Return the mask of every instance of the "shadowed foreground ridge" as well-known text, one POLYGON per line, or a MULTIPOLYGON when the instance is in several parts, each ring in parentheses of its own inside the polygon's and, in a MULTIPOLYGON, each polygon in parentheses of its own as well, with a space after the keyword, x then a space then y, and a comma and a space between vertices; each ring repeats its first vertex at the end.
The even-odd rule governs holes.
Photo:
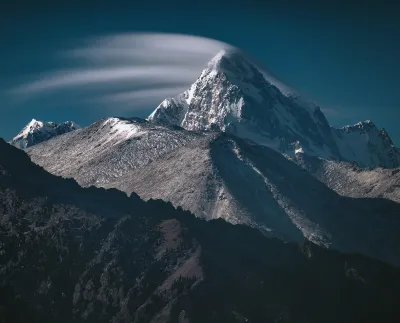
POLYGON ((31 162, 26 154, 0 140, 0 322, 255 322, 398 322, 400 317, 398 302, 400 298, 400 269, 357 255, 348 255, 320 248, 309 242, 298 245, 264 237, 258 230, 239 225, 234 226, 222 220, 203 221, 180 209, 174 209, 170 203, 151 200, 144 202, 135 194, 129 198, 122 192, 97 188, 82 188, 74 181, 52 176, 31 162))

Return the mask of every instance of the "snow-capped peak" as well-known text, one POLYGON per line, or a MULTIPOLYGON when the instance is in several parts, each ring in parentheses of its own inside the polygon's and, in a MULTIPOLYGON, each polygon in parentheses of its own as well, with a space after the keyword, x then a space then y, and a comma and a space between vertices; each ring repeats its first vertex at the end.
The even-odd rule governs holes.
POLYGON ((374 123, 370 120, 366 120, 353 125, 343 127, 339 129, 333 129, 334 137, 343 160, 354 161, 361 167, 370 167, 379 166, 388 168, 397 167, 400 165, 400 153, 399 148, 395 147, 388 133, 383 129, 378 129, 374 123))
POLYGON ((19 138, 26 137, 28 134, 33 132, 44 127, 44 123, 35 119, 32 119, 20 132, 17 136, 12 139, 14 140, 18 140, 19 138))
POLYGON ((207 67, 196 81, 188 90, 174 98, 165 99, 147 119, 152 122, 157 123, 178 125, 188 130, 218 130, 230 132, 238 136, 244 137, 266 146, 285 151, 292 148, 294 142, 300 141, 305 150, 323 151, 325 155, 333 155, 334 151, 327 147, 321 146, 321 142, 332 142, 333 138, 325 138, 330 132, 328 123, 323 115, 315 105, 307 104, 296 97, 284 94, 273 84, 266 79, 257 67, 238 50, 222 50, 209 62, 207 67), (314 144, 309 144, 310 139, 319 137, 314 144))
POLYGON ((374 123, 370 120, 364 120, 366 121, 361 121, 353 125, 348 125, 341 128, 339 129, 346 132, 347 132, 363 130, 369 130, 378 131, 378 129, 374 123))
POLYGON ((19 148, 24 149, 28 147, 52 138, 52 137, 66 133, 81 128, 80 126, 73 122, 69 121, 58 124, 54 122, 44 122, 36 119, 32 119, 18 134, 18 135, 14 137, 10 143, 15 146, 19 148))
POLYGON ((41 121, 39 121, 33 118, 28 124, 27 127, 32 127, 39 126, 39 127, 43 126, 43 122, 41 121))
POLYGON ((232 49, 222 49, 208 64, 208 69, 212 70, 221 71, 227 73, 233 73, 237 76, 248 77, 253 77, 255 73, 260 73, 238 50, 232 49))
POLYGON ((318 105, 291 91, 281 91, 285 86, 277 85, 249 59, 241 51, 234 49, 220 51, 208 64, 194 84, 186 91, 173 98, 165 99, 146 120, 155 123, 179 125, 187 130, 214 130, 228 132, 240 137, 250 139, 259 144, 270 147, 287 155, 292 156, 301 151, 307 154, 329 159, 351 161, 357 162, 360 166, 369 167, 377 166, 396 167, 400 165, 400 154, 398 148, 394 147, 386 133, 378 130, 372 121, 368 120, 340 129, 332 129, 318 105))
POLYGON ((220 62, 227 53, 224 49, 222 50, 207 63, 209 69, 218 69, 220 62))

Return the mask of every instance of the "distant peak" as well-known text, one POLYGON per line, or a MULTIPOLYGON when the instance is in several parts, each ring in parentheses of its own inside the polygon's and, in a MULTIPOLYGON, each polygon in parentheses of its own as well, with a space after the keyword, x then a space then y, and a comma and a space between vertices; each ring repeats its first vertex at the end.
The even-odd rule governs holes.
POLYGON ((33 118, 18 134, 17 136, 12 139, 11 144, 19 148, 23 149, 45 140, 49 139, 54 136, 58 135, 81 128, 80 126, 75 123, 71 121, 67 121, 60 124, 53 122, 44 122, 33 118))
POLYGON ((22 137, 25 137, 30 133, 43 127, 44 127, 44 122, 37 120, 33 118, 19 133, 14 139, 15 140, 22 137))
POLYGON ((33 118, 27 125, 26 127, 42 126, 43 126, 44 123, 41 121, 37 120, 33 118))
MULTIPOLYGON (((75 129, 79 129, 82 128, 82 127, 73 121, 66 121, 58 125, 59 126, 65 125, 71 127, 75 129)), ((55 123, 52 124, 56 125, 55 123)))
POLYGON ((348 131, 352 130, 361 129, 377 129, 376 125, 370 120, 364 120, 366 121, 361 121, 353 125, 348 125, 340 129, 342 129, 348 131))
POLYGON ((362 122, 363 125, 367 125, 371 127, 376 127, 374 123, 370 120, 366 120, 362 122))

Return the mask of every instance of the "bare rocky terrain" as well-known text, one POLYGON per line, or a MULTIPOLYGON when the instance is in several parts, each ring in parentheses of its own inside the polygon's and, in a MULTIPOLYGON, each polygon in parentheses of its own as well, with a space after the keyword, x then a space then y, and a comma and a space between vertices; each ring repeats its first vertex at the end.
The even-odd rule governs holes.
POLYGON ((98 122, 86 128, 56 137, 26 150, 33 161, 55 175, 74 178, 83 187, 93 186, 109 188, 116 188, 130 194, 134 192, 144 199, 162 199, 191 212, 197 216, 210 220, 220 218, 234 224, 240 223, 259 229, 266 235, 288 241, 300 242, 305 238, 321 246, 348 252, 356 252, 400 266, 400 217, 400 204, 382 199, 354 199, 342 197, 319 181, 308 172, 272 149, 228 134, 216 132, 195 132, 152 124, 145 121, 113 118, 109 118, 98 122))
POLYGON ((338 193, 344 196, 359 198, 385 198, 400 203, 400 169, 398 168, 362 168, 354 163, 341 162, 330 161, 301 154, 297 154, 295 160, 299 165, 308 171, 319 180, 338 193))
POLYGON ((26 154, 0 140, 0 321, 5 323, 50 322, 161 322, 212 322, 288 322, 397 322, 400 316, 398 301, 400 297, 400 270, 387 264, 354 254, 347 254, 322 248, 306 240, 296 244, 266 237, 257 230, 241 225, 233 225, 221 220, 204 221, 161 200, 142 201, 136 194, 129 196, 114 189, 82 188, 74 180, 63 179, 50 174, 31 162, 26 154))

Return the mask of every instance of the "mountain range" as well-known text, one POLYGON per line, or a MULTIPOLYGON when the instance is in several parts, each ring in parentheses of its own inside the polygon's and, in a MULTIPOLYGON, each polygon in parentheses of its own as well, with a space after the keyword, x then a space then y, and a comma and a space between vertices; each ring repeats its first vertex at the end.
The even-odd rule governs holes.
POLYGON ((305 238, 320 246, 352 253, 358 253, 400 266, 399 192, 399 186, 395 176, 400 162, 400 153, 384 129, 378 130, 370 120, 339 129, 332 128, 318 106, 296 95, 282 91, 239 52, 223 51, 213 58, 197 80, 188 90, 174 98, 164 100, 146 120, 135 118, 106 118, 82 129, 74 130, 26 148, 31 160, 53 174, 74 179, 83 187, 93 186, 118 189, 130 194, 134 192, 144 199, 162 199, 208 220, 221 218, 234 224, 244 224, 258 229, 265 235, 287 241, 300 242, 305 238), (380 174, 374 183, 371 179, 373 172, 380 174))
POLYGON ((283 92, 276 86, 265 78, 261 72, 238 51, 222 51, 213 58, 197 80, 188 90, 174 98, 164 100, 147 119, 151 122, 178 125, 187 130, 215 130, 227 132, 239 137, 248 138, 259 144, 292 156, 297 152, 301 151, 307 154, 333 160, 355 161, 360 167, 400 167, 400 151, 394 144, 384 129, 378 130, 370 120, 339 129, 332 128, 318 106, 290 93, 283 92))
POLYGON ((319 247, 306 240, 296 244, 266 237, 257 230, 241 225, 232 225, 222 220, 204 221, 183 210, 161 200, 143 201, 134 193, 129 196, 115 189, 83 188, 71 179, 64 179, 50 174, 30 161, 26 153, 0 140, 0 321, 6 323, 58 322, 63 323, 104 322, 124 323, 133 322, 174 322, 209 323, 248 322, 252 323, 271 322, 295 323, 310 322, 397 322, 400 315, 398 304, 400 285, 400 269, 359 255, 345 254, 319 247))
POLYGON ((400 152, 384 129, 379 129, 369 120, 338 129, 330 126, 320 107, 289 91, 263 73, 259 66, 239 51, 225 50, 217 54, 187 91, 165 100, 145 119, 116 117, 105 118, 83 128, 71 121, 59 124, 33 120, 8 144, 0 139, 0 322, 9 323, 47 322, 74 323, 108 322, 117 323, 164 323, 237 322, 241 323, 398 322, 400 292, 400 152))

